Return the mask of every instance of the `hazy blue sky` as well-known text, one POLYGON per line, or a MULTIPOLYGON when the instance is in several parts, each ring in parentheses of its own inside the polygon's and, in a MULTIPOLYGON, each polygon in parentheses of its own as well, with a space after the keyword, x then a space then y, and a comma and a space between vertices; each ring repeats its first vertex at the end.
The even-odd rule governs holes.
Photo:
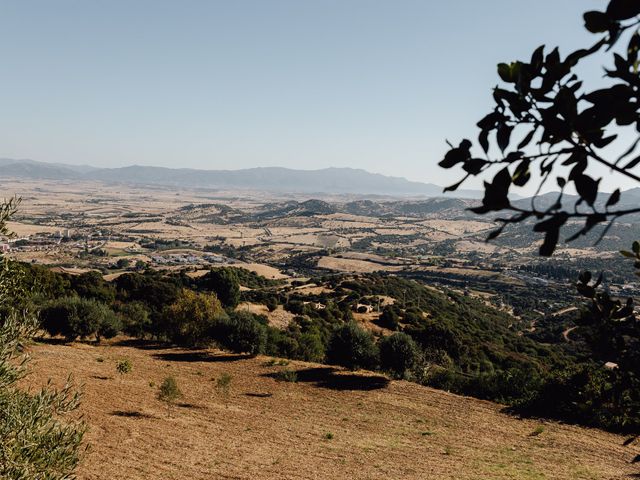
POLYGON ((564 53, 591 40, 582 27, 581 12, 606 4, 595 0, 385 0, 230 0, 224 1, 162 0, 21 0, 0 2, 0 156, 108 166, 135 164, 205 168, 240 168, 258 166, 282 166, 311 169, 332 166, 348 166, 442 184, 454 178, 434 167, 445 149, 445 137, 455 141, 475 133, 473 125, 489 109, 491 88, 496 84, 495 63, 526 57, 540 44, 562 44, 564 53))

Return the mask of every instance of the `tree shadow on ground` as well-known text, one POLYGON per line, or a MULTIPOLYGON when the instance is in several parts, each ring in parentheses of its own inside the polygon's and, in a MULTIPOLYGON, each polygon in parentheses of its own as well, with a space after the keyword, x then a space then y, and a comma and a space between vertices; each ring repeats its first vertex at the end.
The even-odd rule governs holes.
POLYGON ((176 403, 176 406, 182 408, 196 409, 200 410, 204 410, 207 408, 204 406, 186 402, 182 402, 180 403, 176 403))
POLYGON ((64 338, 58 337, 35 337, 34 336, 33 341, 37 343, 49 345, 64 345, 70 343, 72 343, 64 338))
POLYGON ((170 348, 172 346, 162 342, 150 340, 139 339, 131 338, 125 339, 120 339, 113 342, 112 345, 116 346, 127 347, 131 347, 143 350, 158 350, 170 348))
POLYGON ((152 415, 144 413, 139 411, 129 410, 116 410, 111 413, 112 415, 127 418, 133 418, 146 419, 157 418, 152 415))
MULTIPOLYGON (((302 369, 295 371, 297 378, 297 382, 311 383, 318 387, 336 390, 359 390, 366 391, 384 388, 389 384, 389 380, 384 377, 376 375, 363 375, 352 373, 347 373, 331 367, 317 367, 315 368, 302 369)), ((278 373, 271 373, 263 374, 263 376, 278 379, 278 373)))
POLYGON ((248 359, 253 357, 251 355, 235 354, 228 354, 224 353, 216 354, 212 354, 206 351, 183 351, 181 352, 169 352, 157 353, 153 355, 154 358, 166 361, 181 362, 230 362, 248 359))
POLYGON ((269 398, 273 396, 273 395, 274 394, 270 393, 249 392, 248 392, 244 394, 245 396, 257 398, 269 398))

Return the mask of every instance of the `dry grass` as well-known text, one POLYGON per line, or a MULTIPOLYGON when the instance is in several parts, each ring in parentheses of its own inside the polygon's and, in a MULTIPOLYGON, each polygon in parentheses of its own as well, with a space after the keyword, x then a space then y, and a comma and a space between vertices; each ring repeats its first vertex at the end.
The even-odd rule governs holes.
POLYGON ((380 377, 335 373, 319 365, 291 362, 286 368, 297 372, 297 383, 279 382, 272 375, 283 367, 267 366, 265 358, 246 359, 218 352, 126 346, 40 345, 33 347, 32 374, 27 381, 35 387, 50 378, 60 384, 70 371, 84 387, 82 413, 90 427, 87 439, 92 446, 79 471, 80 480, 148 479, 374 479, 620 479, 636 471, 628 462, 635 452, 621 446, 622 438, 599 431, 545 422, 543 433, 532 436, 541 422, 516 419, 501 413, 499 405, 449 394, 401 381, 388 383, 380 377), (175 377, 185 396, 169 418, 165 407, 156 397, 157 387, 169 374, 175 377), (116 378, 115 361, 121 358, 130 358, 134 370, 124 378, 116 378), (217 389, 216 381, 224 372, 233 376, 228 396, 217 389))

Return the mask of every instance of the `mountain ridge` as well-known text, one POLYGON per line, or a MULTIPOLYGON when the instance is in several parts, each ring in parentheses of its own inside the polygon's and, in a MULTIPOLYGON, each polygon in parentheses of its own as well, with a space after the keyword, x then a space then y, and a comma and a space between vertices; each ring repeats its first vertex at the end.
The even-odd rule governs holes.
POLYGON ((239 189, 293 193, 372 194, 406 197, 408 196, 478 198, 482 197, 482 192, 475 190, 462 190, 447 194, 443 193, 443 187, 430 183, 412 181, 402 177, 388 176, 348 167, 334 167, 312 170, 293 169, 282 167, 260 167, 232 170, 210 170, 186 168, 175 168, 135 165, 111 168, 101 168, 84 165, 77 166, 60 163, 48 163, 25 159, 15 160, 0 157, 0 177, 11 177, 35 179, 68 180, 92 180, 110 183, 119 183, 224 189, 239 189))

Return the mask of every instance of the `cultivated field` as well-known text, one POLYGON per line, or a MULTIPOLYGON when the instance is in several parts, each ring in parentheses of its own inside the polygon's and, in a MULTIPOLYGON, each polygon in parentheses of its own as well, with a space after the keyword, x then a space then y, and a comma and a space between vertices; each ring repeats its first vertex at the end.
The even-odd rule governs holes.
POLYGON ((81 480, 192 479, 486 479, 622 479, 638 471, 628 462, 636 452, 630 447, 621 447, 623 438, 608 433, 549 422, 516 419, 501 412, 501 406, 400 381, 387 382, 385 378, 362 373, 336 372, 325 366, 292 361, 288 366, 270 366, 266 357, 246 358, 214 351, 190 351, 141 345, 135 347, 122 340, 104 346, 39 344, 32 348, 31 374, 26 381, 35 388, 50 378, 60 385, 71 371, 84 392, 81 412, 89 427, 87 439, 91 445, 78 472, 81 480), (169 417, 167 409, 156 397, 157 386, 167 375, 175 376, 184 395, 169 417), (297 370, 297 383, 277 381, 273 375, 283 369, 297 370), (133 372, 120 378, 115 369, 116 360, 130 358, 133 372), (216 380, 225 372, 233 376, 228 396, 216 386, 216 380))

